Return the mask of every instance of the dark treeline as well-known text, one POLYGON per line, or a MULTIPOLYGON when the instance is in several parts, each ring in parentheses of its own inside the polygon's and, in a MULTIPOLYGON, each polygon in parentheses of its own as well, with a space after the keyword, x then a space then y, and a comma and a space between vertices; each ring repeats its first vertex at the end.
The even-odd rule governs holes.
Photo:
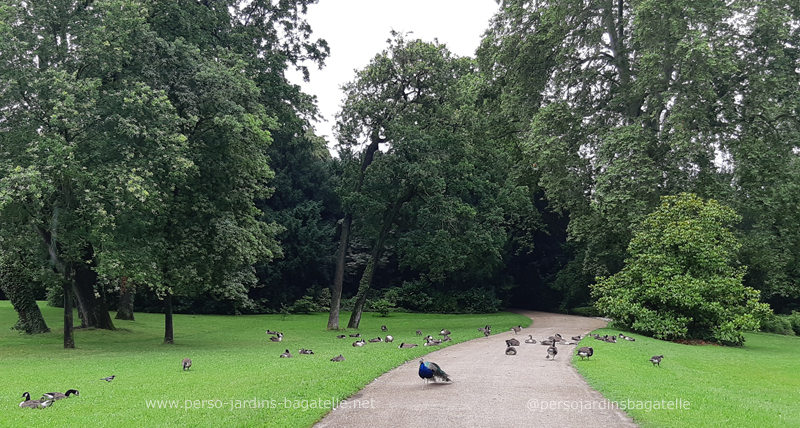
MULTIPOLYGON (((81 326, 114 329, 108 310, 164 312, 167 316, 166 342, 171 342, 170 313, 261 313, 331 311, 328 328, 339 328, 339 310, 353 311, 347 326, 358 327, 362 310, 398 309, 449 313, 494 311, 507 306, 590 313, 590 285, 623 269, 635 226, 658 207, 662 197, 688 192, 730 206, 742 219, 735 225, 745 286, 756 288, 777 313, 800 309, 800 188, 798 107, 800 11, 793 2, 577 1, 501 1, 474 58, 456 57, 444 45, 392 33, 387 45, 344 86, 345 98, 336 120, 336 142, 314 136, 315 100, 286 79, 287 69, 323 66, 329 52, 326 42, 315 39, 302 14, 316 1, 162 0, 12 1, 0 5, 0 286, 20 314, 19 329, 32 333, 48 329, 29 302, 46 297, 56 306, 77 307, 81 326)), ((65 346, 70 346, 71 311, 65 310, 65 346)))

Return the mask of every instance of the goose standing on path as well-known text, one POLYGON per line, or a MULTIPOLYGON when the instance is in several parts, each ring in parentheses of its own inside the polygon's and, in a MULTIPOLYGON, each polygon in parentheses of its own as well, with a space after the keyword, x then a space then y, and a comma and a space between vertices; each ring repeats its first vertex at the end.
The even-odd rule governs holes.
POLYGON ((556 360, 555 359, 556 354, 557 356, 558 351, 555 345, 556 344, 552 344, 547 350, 547 355, 546 359, 550 359, 551 355, 552 357, 552 361, 556 360))
POLYGON ((513 333, 515 334, 519 333, 522 329, 521 325, 517 325, 519 326, 513 327, 510 329, 515 332, 513 333))

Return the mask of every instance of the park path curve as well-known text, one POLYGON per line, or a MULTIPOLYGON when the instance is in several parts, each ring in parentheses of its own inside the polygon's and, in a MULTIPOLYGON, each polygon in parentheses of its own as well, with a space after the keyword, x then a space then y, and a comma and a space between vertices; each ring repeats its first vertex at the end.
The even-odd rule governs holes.
MULTIPOLYGON (((589 387, 570 362, 577 346, 561 345, 555 363, 546 359, 546 345, 523 343, 529 334, 539 341, 559 332, 566 339, 606 326, 606 322, 600 319, 540 312, 519 310, 514 312, 533 318, 533 324, 516 335, 509 331, 451 346, 428 354, 424 358, 440 365, 453 379, 452 383, 429 384, 426 388, 418 375, 419 359, 414 359, 380 376, 350 399, 372 400, 373 408, 337 408, 316 424, 315 428, 344 427, 384 428, 407 427, 529 427, 533 426, 592 427, 638 427, 631 419, 618 409, 608 409, 608 404, 601 394, 589 387), (515 336, 521 343, 515 356, 505 355, 505 341, 515 336)), ((493 326, 498 332, 502 326, 493 326)))

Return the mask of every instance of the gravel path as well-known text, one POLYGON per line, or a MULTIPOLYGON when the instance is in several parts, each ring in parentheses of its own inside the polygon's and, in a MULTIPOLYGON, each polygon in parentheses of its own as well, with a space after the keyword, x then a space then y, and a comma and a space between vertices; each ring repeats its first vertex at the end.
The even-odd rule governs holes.
MULTIPOLYGON (((604 321, 592 318, 528 311, 516 311, 533 319, 534 323, 516 335, 509 331, 455 345, 426 355, 423 359, 438 363, 453 379, 452 383, 425 384, 418 376, 419 359, 413 360, 381 376, 349 399, 372 402, 372 408, 338 408, 327 415, 315 427, 382 427, 386 428, 431 426, 442 427, 527 427, 540 425, 570 427, 637 427, 635 423, 621 411, 608 409, 608 402, 597 392, 591 389, 570 363, 577 346, 561 345, 555 362, 545 359, 547 346, 523 343, 530 334, 537 342, 559 332, 567 341, 572 336, 582 335, 606 325, 604 321), (505 355, 505 340, 515 337, 521 342, 516 356, 505 355)), ((495 332, 506 326, 493 326, 495 332)))

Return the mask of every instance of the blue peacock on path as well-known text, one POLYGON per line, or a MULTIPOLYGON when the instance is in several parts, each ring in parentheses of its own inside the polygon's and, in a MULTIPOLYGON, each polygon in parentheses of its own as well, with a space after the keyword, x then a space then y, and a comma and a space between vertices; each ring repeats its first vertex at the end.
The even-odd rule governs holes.
POLYGON ((432 362, 426 362, 421 359, 418 374, 427 383, 431 378, 436 383, 436 377, 444 381, 450 382, 451 380, 446 372, 443 371, 436 363, 432 362))

